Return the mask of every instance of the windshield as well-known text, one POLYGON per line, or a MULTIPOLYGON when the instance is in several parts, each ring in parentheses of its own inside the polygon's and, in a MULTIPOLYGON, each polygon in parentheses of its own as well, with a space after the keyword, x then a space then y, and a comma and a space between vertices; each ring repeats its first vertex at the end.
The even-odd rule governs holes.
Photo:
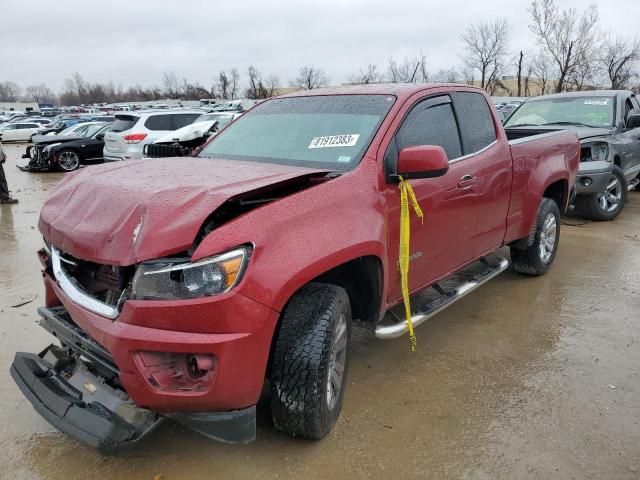
POLYGON ((235 160, 243 160, 349 171, 359 162, 382 121, 395 101, 395 97, 384 95, 333 95, 283 98, 264 102, 239 118, 203 149, 199 156, 235 160))
POLYGON ((552 98, 527 102, 520 106, 506 122, 505 127, 514 127, 527 125, 539 126, 543 125, 566 124, 594 127, 612 127, 614 120, 614 97, 602 97, 590 96, 578 97, 573 96, 569 97, 552 98))

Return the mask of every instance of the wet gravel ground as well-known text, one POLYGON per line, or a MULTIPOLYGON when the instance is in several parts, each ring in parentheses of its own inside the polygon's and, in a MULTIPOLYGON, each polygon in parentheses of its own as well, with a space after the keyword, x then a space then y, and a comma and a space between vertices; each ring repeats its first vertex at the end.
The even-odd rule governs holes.
POLYGON ((28 174, 14 168, 25 146, 8 145, 6 170, 10 186, 21 204, 0 208, 0 479, 200 479, 297 478, 564 479, 640 479, 640 192, 630 192, 627 208, 615 222, 592 223, 569 217, 563 224, 559 251, 553 269, 543 278, 525 278, 509 270, 416 330, 420 344, 416 354, 409 353, 407 338, 383 343, 361 334, 354 348, 342 416, 333 432, 319 443, 287 438, 273 429, 265 408, 260 409, 257 441, 247 446, 218 444, 167 422, 137 446, 116 456, 105 456, 56 432, 36 413, 11 380, 8 370, 15 350, 37 352, 50 343, 52 338, 35 323, 37 307, 44 299, 36 253, 42 242, 36 227, 40 206, 61 174, 28 174))

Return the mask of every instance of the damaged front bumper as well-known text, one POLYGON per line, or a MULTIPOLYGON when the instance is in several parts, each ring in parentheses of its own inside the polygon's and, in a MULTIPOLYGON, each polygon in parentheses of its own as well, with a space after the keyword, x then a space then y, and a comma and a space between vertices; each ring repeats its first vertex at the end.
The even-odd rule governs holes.
POLYGON ((55 427, 75 439, 94 447, 109 450, 128 445, 138 440, 155 427, 161 418, 149 410, 137 408, 123 392, 108 385, 103 378, 94 374, 85 363, 67 355, 63 349, 51 345, 38 355, 20 352, 16 353, 10 372, 17 385, 39 414, 55 427))
POLYGON ((170 418, 210 438, 229 443, 246 443, 255 439, 255 406, 233 411, 205 412, 160 413, 137 405, 129 396, 120 381, 120 371, 108 351, 89 336, 73 322, 64 307, 43 308, 39 309, 41 326, 58 338, 62 347, 51 345, 38 355, 30 353, 17 352, 10 370, 13 379, 38 413, 57 429, 82 442, 97 448, 108 450, 118 449, 136 442, 153 430, 163 419, 170 418))
POLYGON ((17 166, 20 170, 28 172, 49 171, 55 168, 55 166, 52 157, 47 149, 38 145, 32 145, 27 148, 26 153, 22 155, 22 158, 30 160, 25 166, 17 166))

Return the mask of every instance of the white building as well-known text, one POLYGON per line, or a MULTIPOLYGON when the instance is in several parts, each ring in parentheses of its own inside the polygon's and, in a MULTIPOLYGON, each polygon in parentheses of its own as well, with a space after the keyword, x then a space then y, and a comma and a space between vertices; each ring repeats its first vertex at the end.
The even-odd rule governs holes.
POLYGON ((39 111, 39 106, 37 102, 0 102, 0 112, 5 111, 19 111, 23 112, 32 111, 39 111))

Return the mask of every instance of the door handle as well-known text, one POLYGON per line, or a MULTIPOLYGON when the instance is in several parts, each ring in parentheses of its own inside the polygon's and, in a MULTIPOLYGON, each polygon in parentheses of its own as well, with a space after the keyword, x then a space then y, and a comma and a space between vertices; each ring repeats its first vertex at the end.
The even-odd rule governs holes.
POLYGON ((458 183, 458 187, 461 188, 470 188, 474 178, 472 175, 463 175, 465 176, 461 177, 458 183))

